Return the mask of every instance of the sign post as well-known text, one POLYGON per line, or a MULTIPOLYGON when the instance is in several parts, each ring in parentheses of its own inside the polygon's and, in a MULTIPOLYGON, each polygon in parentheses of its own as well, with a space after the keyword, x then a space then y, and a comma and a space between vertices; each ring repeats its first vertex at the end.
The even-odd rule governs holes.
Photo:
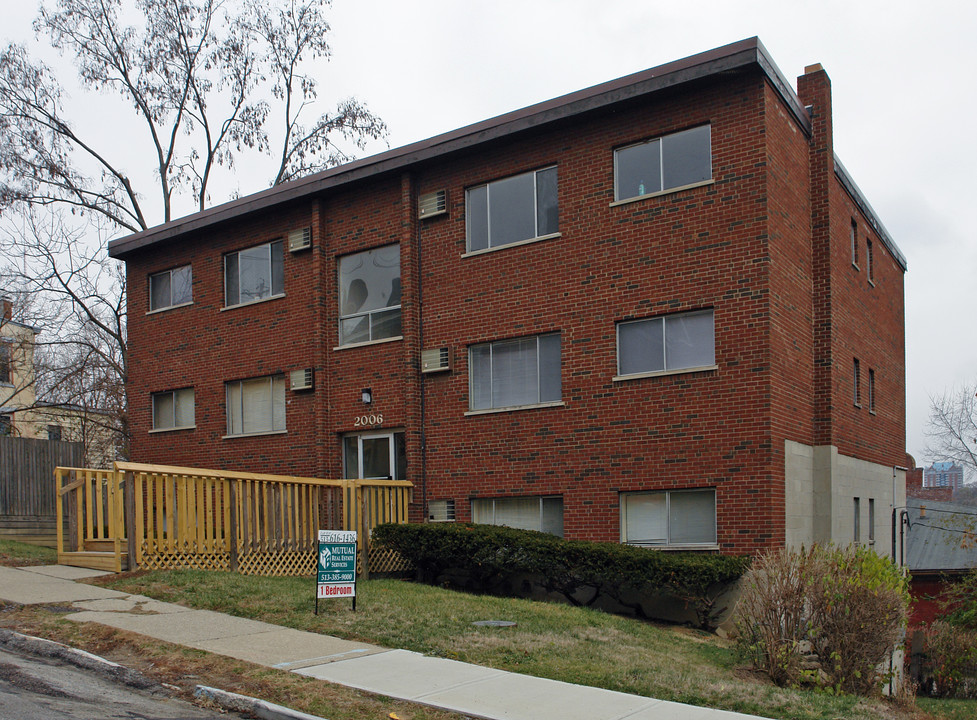
POLYGON ((352 531, 318 530, 317 573, 315 614, 318 615, 318 602, 320 598, 352 598, 352 610, 356 609, 355 583, 356 579, 357 533, 352 531))

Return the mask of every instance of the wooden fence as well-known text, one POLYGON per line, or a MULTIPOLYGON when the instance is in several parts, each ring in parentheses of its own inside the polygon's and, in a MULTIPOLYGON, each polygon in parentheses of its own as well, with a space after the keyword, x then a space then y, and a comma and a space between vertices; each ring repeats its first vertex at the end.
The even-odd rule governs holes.
POLYGON ((84 461, 84 443, 0 436, 0 535, 35 542, 45 542, 53 545, 56 539, 56 506, 57 490, 52 480, 55 468, 60 465, 77 465, 84 461))
POLYGON ((368 540, 372 527, 385 522, 406 522, 412 484, 406 481, 317 479, 126 463, 117 463, 112 471, 58 467, 57 485, 64 502, 58 507, 67 513, 68 531, 58 540, 59 562, 118 571, 132 566, 145 569, 180 568, 235 570, 248 574, 277 575, 302 575, 314 573, 318 529, 357 530, 361 539, 360 572, 398 570, 399 558, 379 550, 371 553, 368 540))

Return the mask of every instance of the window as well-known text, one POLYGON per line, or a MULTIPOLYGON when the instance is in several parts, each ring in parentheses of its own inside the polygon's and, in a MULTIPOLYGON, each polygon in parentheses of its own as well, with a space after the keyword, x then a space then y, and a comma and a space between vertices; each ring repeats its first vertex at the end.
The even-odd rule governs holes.
POLYGON ((853 538, 856 543, 860 542, 860 498, 856 496, 853 500, 853 538))
POLYGON ((861 407, 861 398, 860 391, 861 393, 860 380, 860 362, 856 357, 853 362, 853 393, 854 405, 857 407, 861 407))
POLYGON ((561 354, 560 333, 494 342, 471 347, 469 360, 470 374, 470 410, 498 409, 561 401, 562 396, 561 379, 561 354))
POLYGON ((51 424, 47 426, 47 436, 48 440, 61 441, 63 436, 62 431, 62 426, 55 424, 51 424))
POLYGON ((350 479, 384 479, 401 480, 406 479, 406 445, 404 432, 390 432, 378 433, 347 434, 343 439, 343 453, 344 477, 350 479))
POLYGON ((641 546, 664 546, 713 545, 717 544, 715 489, 622 493, 621 498, 621 535, 623 543, 641 546))
POLYGON ((192 270, 190 265, 182 267, 150 275, 149 280, 149 305, 150 311, 154 311, 180 305, 192 303, 192 270))
POLYGON ((706 310, 618 323, 618 372, 621 376, 707 368, 715 366, 714 314, 712 309, 706 310))
POLYGON ((852 263, 857 269, 859 260, 858 253, 858 227, 856 219, 852 219, 850 232, 851 248, 852 263))
POLYGON ((12 414, 8 414, 0 414, 0 436, 10 436, 13 432, 13 418, 12 414))
POLYGON ((195 424, 195 395, 193 387, 178 390, 156 393, 152 395, 153 430, 171 430, 187 428, 193 428, 195 424))
POLYGON ((528 497, 481 499, 472 499, 472 521, 478 524, 501 525, 519 529, 532 530, 563 536, 563 498, 557 497, 528 497))
POLYGON ((684 187, 711 180, 711 132, 709 124, 681 132, 618 149, 614 152, 615 201, 631 199, 684 187))
POLYGON ((870 546, 875 544, 875 498, 869 498, 868 505, 868 539, 870 546))
POLYGON ((400 248, 398 244, 345 256, 339 260, 339 286, 340 298, 339 343, 343 345, 373 341, 401 336, 401 295, 400 248))
POLYGON ((866 269, 869 282, 874 284, 874 279, 873 246, 871 239, 867 239, 866 244, 866 269))
POLYGON ((285 375, 275 375, 248 380, 234 381, 226 383, 227 424, 227 435, 232 436, 281 432, 285 430, 285 375))
POLYGON ((875 370, 870 368, 868 371, 868 403, 870 412, 875 413, 875 370))
POLYGON ((283 242, 279 240, 273 242, 226 255, 224 259, 225 273, 225 306, 229 307, 254 302, 284 294, 283 242))
POLYGON ((7 384, 11 384, 11 356, 10 343, 0 340, 0 383, 7 384))
POLYGON ((556 166, 512 177, 468 189, 466 197, 468 252, 488 249, 558 233, 558 191, 557 170, 556 166))

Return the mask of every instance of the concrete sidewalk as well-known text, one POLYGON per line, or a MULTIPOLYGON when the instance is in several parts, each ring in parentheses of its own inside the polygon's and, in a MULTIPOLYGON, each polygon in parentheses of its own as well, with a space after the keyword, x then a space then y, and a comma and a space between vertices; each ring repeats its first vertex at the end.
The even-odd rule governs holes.
POLYGON ((381 694, 490 720, 745 720, 754 716, 693 706, 502 671, 403 650, 389 649, 204 610, 195 610, 74 581, 106 573, 63 566, 17 568, 0 567, 0 598, 21 604, 66 604, 78 609, 65 617, 76 622, 94 622, 170 642, 381 694))

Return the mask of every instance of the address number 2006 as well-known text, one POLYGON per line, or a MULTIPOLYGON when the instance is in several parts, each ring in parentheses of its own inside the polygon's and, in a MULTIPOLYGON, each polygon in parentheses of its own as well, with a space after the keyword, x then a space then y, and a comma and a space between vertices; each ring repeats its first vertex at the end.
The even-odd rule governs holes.
POLYGON ((373 414, 369 415, 357 416, 354 421, 354 427, 370 427, 380 425, 382 424, 384 419, 382 414, 373 414))

